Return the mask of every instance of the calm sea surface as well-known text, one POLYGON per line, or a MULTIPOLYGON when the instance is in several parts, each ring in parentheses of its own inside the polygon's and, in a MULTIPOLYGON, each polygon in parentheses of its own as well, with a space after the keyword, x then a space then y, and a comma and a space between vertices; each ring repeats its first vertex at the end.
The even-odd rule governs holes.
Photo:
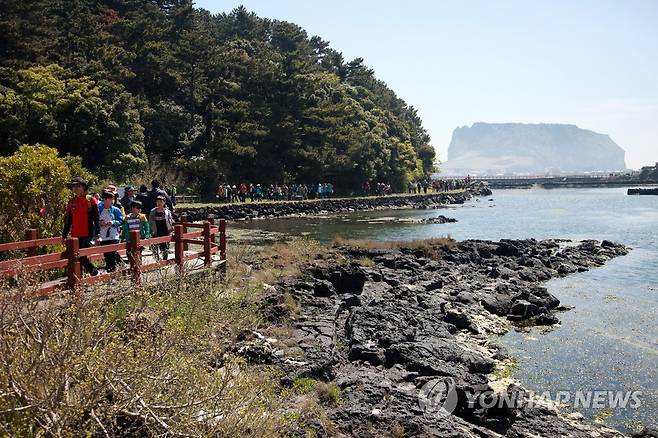
POLYGON ((606 417, 606 424, 627 431, 641 423, 654 424, 658 416, 658 223, 658 196, 627 196, 625 188, 600 189, 564 189, 496 190, 493 196, 459 206, 438 210, 408 210, 347 213, 318 218, 294 218, 246 222, 230 225, 239 228, 254 228, 279 234, 283 237, 302 236, 327 242, 339 237, 387 240, 408 240, 450 235, 458 240, 467 239, 535 238, 606 239, 621 242, 633 248, 629 255, 612 260, 603 267, 549 281, 545 286, 564 303, 575 306, 573 310, 559 314, 562 325, 549 331, 534 329, 527 333, 512 331, 501 339, 519 363, 513 375, 527 387, 541 393, 547 391, 641 391, 639 408, 613 409, 578 409, 587 417, 606 417), (458 219, 456 224, 414 224, 395 221, 434 217, 440 214, 458 219))

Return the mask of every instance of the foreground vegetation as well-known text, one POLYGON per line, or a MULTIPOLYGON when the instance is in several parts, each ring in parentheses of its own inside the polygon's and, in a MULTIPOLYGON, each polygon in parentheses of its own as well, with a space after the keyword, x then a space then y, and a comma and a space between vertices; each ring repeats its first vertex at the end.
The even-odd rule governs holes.
POLYGON ((282 276, 297 275, 300 262, 319 256, 320 246, 313 242, 299 241, 271 247, 260 254, 247 247, 234 248, 231 268, 222 282, 215 273, 200 277, 185 277, 139 288, 116 289, 118 285, 103 286, 43 301, 33 299, 29 280, 22 281, 20 289, 5 289, 0 296, 0 436, 277 436, 302 432, 306 419, 312 418, 331 428, 321 406, 341 403, 338 388, 306 378, 283 384, 278 369, 247 362, 238 350, 253 333, 276 337, 287 335, 299 309, 292 297, 284 297, 281 304, 285 311, 273 319, 262 297, 273 291, 264 281, 274 282, 282 276))
POLYGON ((206 192, 221 179, 267 183, 333 181, 339 192, 357 191, 365 180, 389 181, 398 191, 408 182, 432 171, 435 151, 415 109, 396 96, 359 58, 349 61, 318 36, 311 37, 294 23, 261 18, 241 7, 229 13, 215 15, 193 7, 193 0, 136 1, 46 0, 7 0, 0 2, 0 155, 11 154, 22 144, 41 143, 55 147, 62 153, 81 157, 84 164, 98 175, 112 176, 118 183, 138 174, 146 181, 155 176, 206 192))
MULTIPOLYGON (((41 145, 30 146, 24 145, 13 155, 4 157, 0 156, 0 243, 23 240, 27 229, 37 229, 39 238, 61 235, 64 219, 64 211, 71 192, 66 187, 72 176, 82 176, 92 185, 98 181, 82 164, 80 159, 69 155, 61 156, 56 149, 41 145)), ((5 255, 0 252, 0 260, 5 255)))

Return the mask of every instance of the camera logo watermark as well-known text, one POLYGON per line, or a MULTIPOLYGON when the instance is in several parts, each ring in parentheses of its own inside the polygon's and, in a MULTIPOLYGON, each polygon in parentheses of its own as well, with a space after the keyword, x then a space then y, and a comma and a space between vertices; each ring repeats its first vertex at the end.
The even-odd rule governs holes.
POLYGON ((478 392, 464 392, 465 399, 460 402, 453 378, 430 380, 422 386, 418 395, 418 403, 425 415, 438 416, 445 416, 451 414, 459 404, 465 409, 490 409, 494 408, 517 409, 557 404, 569 405, 577 409, 638 409, 642 404, 642 391, 617 391, 605 390, 583 391, 547 391, 537 394, 532 394, 522 391, 515 391, 503 393, 496 393, 492 391, 478 392))
POLYGON ((421 388, 418 397, 418 402, 419 406, 423 411, 425 415, 436 416, 446 416, 451 414, 457 406, 458 402, 458 397, 455 384, 454 379, 450 378, 444 379, 433 379, 424 384, 421 388))

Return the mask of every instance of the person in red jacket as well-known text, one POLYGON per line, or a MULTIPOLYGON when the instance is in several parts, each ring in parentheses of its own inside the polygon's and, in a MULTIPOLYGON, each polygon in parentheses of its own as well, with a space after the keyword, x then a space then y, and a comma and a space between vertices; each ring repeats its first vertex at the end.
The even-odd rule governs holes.
MULTIPOLYGON (((79 239, 80 248, 86 248, 92 246, 93 242, 100 233, 98 201, 93 197, 87 194, 88 186, 87 182, 80 177, 74 177, 66 186, 72 191, 73 196, 69 201, 66 208, 64 227, 62 237, 66 240, 70 231, 71 236, 79 239)), ((81 257, 80 262, 85 271, 94 276, 98 274, 98 271, 87 257, 81 257)))

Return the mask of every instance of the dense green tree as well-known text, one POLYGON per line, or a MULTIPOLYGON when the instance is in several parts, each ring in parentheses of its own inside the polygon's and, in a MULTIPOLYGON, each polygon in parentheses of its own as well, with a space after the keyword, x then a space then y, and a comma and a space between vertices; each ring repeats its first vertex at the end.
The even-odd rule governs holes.
POLYGON ((34 0, 30 1, 18 0, 1 0, 0 5, 0 66, 5 67, 19 68, 45 62, 53 53, 54 46, 62 32, 58 27, 55 18, 54 9, 58 6, 58 2, 50 0, 34 0))
POLYGON ((22 143, 43 143, 56 146, 61 152, 80 156, 97 167, 112 170, 112 166, 120 166, 129 172, 137 170, 144 161, 143 136, 138 113, 132 106, 131 96, 121 90, 119 85, 102 89, 88 77, 73 77, 62 66, 52 64, 45 66, 36 66, 18 71, 8 79, 0 91, 0 142, 7 145, 6 150, 11 153, 22 143))
POLYGON ((9 146, 1 151, 9 154, 21 143, 45 142, 65 153, 79 154, 93 169, 119 169, 124 180, 139 171, 145 160, 177 165, 187 182, 209 190, 219 179, 267 182, 332 180, 340 191, 358 190, 364 180, 388 181, 398 187, 433 170, 434 151, 416 110, 397 97, 359 58, 349 61, 318 36, 309 37, 301 27, 289 22, 261 18, 243 7, 218 15, 193 7, 193 0, 38 0, 26 3, 8 0, 0 6, 0 128, 0 141, 9 146))

